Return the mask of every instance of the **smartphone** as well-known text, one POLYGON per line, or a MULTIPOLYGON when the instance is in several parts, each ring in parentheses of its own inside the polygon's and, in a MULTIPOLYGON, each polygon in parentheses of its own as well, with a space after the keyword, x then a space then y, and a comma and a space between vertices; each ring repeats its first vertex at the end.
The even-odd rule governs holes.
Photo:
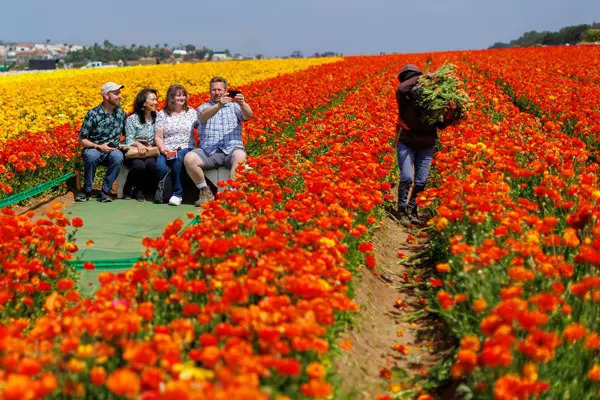
POLYGON ((177 151, 173 150, 171 151, 166 151, 166 153, 165 155, 167 160, 177 159, 177 151))
POLYGON ((236 95, 241 93, 241 91, 237 90, 229 90, 228 92, 228 96, 232 98, 232 99, 235 98, 236 95))

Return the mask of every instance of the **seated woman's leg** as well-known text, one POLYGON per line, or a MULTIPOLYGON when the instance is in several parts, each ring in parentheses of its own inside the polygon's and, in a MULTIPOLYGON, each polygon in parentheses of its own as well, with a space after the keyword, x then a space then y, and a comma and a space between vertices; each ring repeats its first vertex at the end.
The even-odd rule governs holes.
POLYGON ((143 159, 144 161, 143 184, 141 188, 147 192, 153 191, 156 187, 157 182, 156 177, 156 157, 148 157, 143 159))
POLYGON ((156 190, 154 196, 154 203, 163 203, 165 199, 164 200, 164 195, 166 179, 168 179, 169 168, 167 164, 167 161, 165 156, 161 154, 156 159, 155 175, 157 183, 156 190))
POLYGON ((183 149, 178 151, 177 158, 169 161, 169 166, 171 171, 173 175, 173 195, 181 199, 183 196, 183 178, 182 174, 185 173, 184 165, 183 163, 185 156, 190 149, 183 149))

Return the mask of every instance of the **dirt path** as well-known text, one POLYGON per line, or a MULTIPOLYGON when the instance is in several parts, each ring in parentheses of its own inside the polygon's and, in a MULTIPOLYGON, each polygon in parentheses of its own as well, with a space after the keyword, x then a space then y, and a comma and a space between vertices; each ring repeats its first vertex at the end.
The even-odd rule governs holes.
POLYGON ((356 288, 355 300, 360 307, 360 311, 350 331, 341 337, 342 348, 352 343, 351 349, 344 351, 337 361, 337 366, 342 382, 342 398, 367 399, 374 399, 376 395, 389 393, 391 383, 398 383, 398 376, 406 375, 408 379, 424 373, 430 367, 440 362, 449 346, 440 335, 443 330, 438 321, 431 317, 426 317, 407 323, 406 317, 417 311, 424 309, 424 305, 413 289, 402 285, 413 281, 416 276, 415 268, 401 264, 400 252, 409 257, 418 253, 426 243, 426 239, 415 239, 416 232, 411 233, 394 219, 390 217, 385 217, 376 231, 373 240, 377 265, 375 272, 364 270, 361 279, 356 288), (390 379, 385 379, 386 370, 394 376, 390 379))

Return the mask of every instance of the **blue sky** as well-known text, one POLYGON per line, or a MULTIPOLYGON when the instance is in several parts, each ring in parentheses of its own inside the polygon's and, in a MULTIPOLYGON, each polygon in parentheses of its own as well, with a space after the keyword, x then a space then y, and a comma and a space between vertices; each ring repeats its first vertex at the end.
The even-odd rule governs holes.
POLYGON ((16 0, 7 0, 0 7, 0 41, 42 41, 49 39, 53 42, 90 45, 96 42, 100 44, 106 39, 115 44, 192 44, 218 50, 226 49, 246 55, 262 54, 268 57, 289 55, 293 50, 300 50, 307 56, 316 52, 333 51, 345 54, 377 54, 381 52, 421 52, 460 49, 486 48, 497 41, 509 41, 530 30, 557 30, 567 25, 600 22, 600 0, 507 0, 499 1, 477 0, 409 0, 307 0, 303 1, 247 0, 194 1, 184 0, 16 0))

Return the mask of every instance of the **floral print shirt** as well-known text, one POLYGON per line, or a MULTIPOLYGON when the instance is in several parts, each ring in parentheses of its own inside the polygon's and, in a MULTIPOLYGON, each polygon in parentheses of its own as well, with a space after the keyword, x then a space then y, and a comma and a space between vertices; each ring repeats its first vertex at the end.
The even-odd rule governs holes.
POLYGON ((163 108, 157 115, 155 130, 163 130, 163 141, 165 149, 170 151, 179 149, 192 148, 194 147, 194 142, 193 129, 197 119, 197 111, 190 107, 187 111, 183 111, 179 113, 173 113, 169 116, 163 108))

